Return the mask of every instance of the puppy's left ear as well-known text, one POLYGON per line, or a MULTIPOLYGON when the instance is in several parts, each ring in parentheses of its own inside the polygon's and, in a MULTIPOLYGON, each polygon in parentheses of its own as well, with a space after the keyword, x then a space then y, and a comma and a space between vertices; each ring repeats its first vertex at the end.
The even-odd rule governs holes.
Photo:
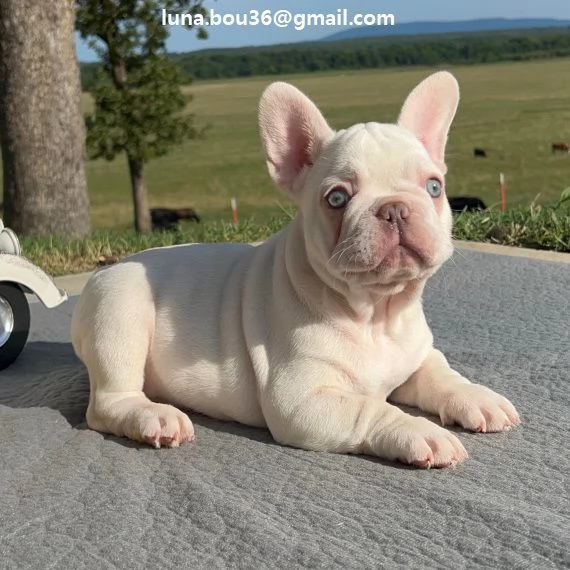
POLYGON ((397 124, 412 132, 423 144, 434 163, 444 172, 446 171, 445 162, 445 150, 449 129, 455 115, 459 101, 459 87, 456 79, 451 73, 443 71, 433 74, 420 83, 408 96, 403 106, 397 124))
POLYGON ((313 164, 321 150, 323 145, 334 133, 315 104, 298 89, 287 83, 275 81, 263 92, 259 107, 259 124, 261 136, 266 155, 267 164, 270 175, 278 186, 295 197, 300 175, 305 169, 313 164))

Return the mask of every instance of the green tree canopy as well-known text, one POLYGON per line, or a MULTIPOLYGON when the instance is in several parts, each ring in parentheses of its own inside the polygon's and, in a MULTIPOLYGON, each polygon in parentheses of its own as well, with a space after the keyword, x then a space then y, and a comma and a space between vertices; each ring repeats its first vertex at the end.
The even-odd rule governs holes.
MULTIPOLYGON (((135 209, 135 228, 145 233, 151 230, 146 187, 143 176, 143 165, 152 158, 166 154, 173 147, 200 134, 194 125, 194 115, 184 112, 191 98, 181 90, 182 77, 178 67, 166 54, 166 43, 169 33, 168 28, 162 25, 161 10, 200 14, 205 14, 201 0, 77 0, 77 30, 99 56, 102 62, 92 94, 94 98, 94 112, 86 117, 87 133, 87 146, 90 157, 111 160, 123 152, 127 154, 135 209)), ((198 29, 198 37, 205 37, 204 30, 198 29)))

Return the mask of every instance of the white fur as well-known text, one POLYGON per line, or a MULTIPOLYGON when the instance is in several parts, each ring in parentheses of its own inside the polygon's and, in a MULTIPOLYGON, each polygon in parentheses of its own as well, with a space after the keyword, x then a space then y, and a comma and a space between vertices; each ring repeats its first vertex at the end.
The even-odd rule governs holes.
POLYGON ((277 442, 312 450, 371 454, 424 467, 450 465, 468 456, 458 438, 429 420, 408 415, 387 401, 408 404, 474 431, 499 431, 519 423, 517 412, 506 399, 459 376, 435 347, 422 310, 421 296, 426 280, 452 255, 451 214, 444 194, 433 199, 424 188, 428 178, 443 180, 445 141, 459 98, 456 79, 443 71, 428 78, 411 93, 402 110, 399 125, 362 124, 334 133, 313 103, 292 86, 275 82, 263 94, 260 106, 260 127, 270 172, 276 183, 299 203, 300 213, 286 229, 259 246, 198 244, 148 250, 92 276, 73 313, 72 338, 75 351, 88 368, 91 388, 87 419, 89 427, 155 445, 175 446, 194 437, 189 417, 175 406, 255 426, 267 426, 277 442), (324 198, 332 188, 341 188, 353 196, 344 210, 332 210, 324 198))

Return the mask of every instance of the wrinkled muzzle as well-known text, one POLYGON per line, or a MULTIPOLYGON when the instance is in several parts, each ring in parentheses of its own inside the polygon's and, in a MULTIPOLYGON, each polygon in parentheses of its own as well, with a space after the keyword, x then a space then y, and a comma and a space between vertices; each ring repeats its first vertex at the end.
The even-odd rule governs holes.
POLYGON ((339 240, 331 254, 328 266, 330 271, 338 278, 348 281, 353 280, 370 284, 391 284, 425 278, 431 275, 451 256, 453 249, 451 238, 451 213, 442 208, 440 213, 432 206, 413 196, 398 196, 375 203, 373 207, 359 213, 347 214, 339 240))

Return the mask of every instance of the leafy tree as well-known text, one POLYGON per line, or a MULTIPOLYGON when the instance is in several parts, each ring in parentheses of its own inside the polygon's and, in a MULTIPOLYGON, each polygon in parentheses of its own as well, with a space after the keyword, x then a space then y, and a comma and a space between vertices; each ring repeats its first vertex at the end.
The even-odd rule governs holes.
MULTIPOLYGON (((132 189, 135 217, 135 228, 142 233, 151 232, 151 226, 147 192, 144 180, 144 164, 151 159, 165 154, 174 146, 199 134, 194 125, 194 116, 184 112, 189 99, 181 90, 183 79, 176 64, 166 56, 165 44, 169 34, 168 28, 162 25, 161 11, 206 15, 201 0, 77 0, 77 29, 101 58, 103 65, 93 92, 95 111, 86 117, 87 133, 87 145, 91 157, 112 160, 121 153, 126 153, 132 189)), ((205 37, 204 30, 198 29, 198 37, 205 37)))
POLYGON ((81 109, 81 88, 74 41, 75 0, 53 0, 49 2, 39 2, 31 0, 0 0, 0 137, 3 167, 4 221, 18 233, 83 237, 90 232, 89 205, 84 165, 85 139, 85 127, 81 109))

